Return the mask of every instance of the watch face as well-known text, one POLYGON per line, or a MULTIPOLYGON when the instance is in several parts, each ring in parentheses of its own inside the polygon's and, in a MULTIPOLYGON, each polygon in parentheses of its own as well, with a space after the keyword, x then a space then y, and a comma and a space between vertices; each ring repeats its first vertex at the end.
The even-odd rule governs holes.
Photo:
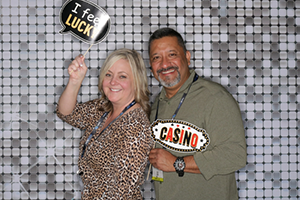
POLYGON ((178 162, 178 167, 181 171, 184 167, 184 163, 180 162, 178 162))
POLYGON ((176 160, 175 164, 175 168, 178 170, 183 170, 185 168, 185 164, 183 160, 176 160))

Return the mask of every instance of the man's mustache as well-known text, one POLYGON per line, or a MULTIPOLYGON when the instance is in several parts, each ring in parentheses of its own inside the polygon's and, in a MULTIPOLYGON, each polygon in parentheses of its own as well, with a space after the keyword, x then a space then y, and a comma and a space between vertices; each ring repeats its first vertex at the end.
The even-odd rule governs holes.
POLYGON ((172 69, 178 70, 178 67, 176 66, 171 66, 169 67, 157 70, 157 74, 161 73, 162 72, 168 71, 172 69))

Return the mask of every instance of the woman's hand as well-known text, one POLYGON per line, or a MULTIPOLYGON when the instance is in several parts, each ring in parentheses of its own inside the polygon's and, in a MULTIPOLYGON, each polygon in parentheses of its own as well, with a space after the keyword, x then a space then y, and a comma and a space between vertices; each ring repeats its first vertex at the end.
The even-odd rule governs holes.
POLYGON ((84 61, 85 57, 81 54, 75 58, 69 66, 68 68, 68 72, 70 77, 69 78, 69 83, 70 81, 75 84, 80 83, 81 86, 81 84, 85 76, 87 71, 87 67, 84 61))
POLYGON ((67 115, 71 113, 75 107, 77 99, 77 96, 81 86, 82 82, 85 77, 87 70, 87 68, 84 62, 84 56, 82 55, 78 55, 72 62, 69 66, 68 69, 69 77, 69 81, 66 87, 59 100, 58 105, 58 111, 60 111, 63 115, 67 115))

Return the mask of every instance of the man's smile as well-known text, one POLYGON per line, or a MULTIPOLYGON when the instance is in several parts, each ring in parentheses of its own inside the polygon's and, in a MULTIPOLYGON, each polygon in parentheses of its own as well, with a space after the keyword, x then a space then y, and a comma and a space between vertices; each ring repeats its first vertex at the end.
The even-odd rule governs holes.
POLYGON ((169 67, 165 69, 161 69, 157 71, 157 74, 162 73, 164 75, 172 73, 176 70, 178 70, 178 67, 172 66, 170 67, 169 67))

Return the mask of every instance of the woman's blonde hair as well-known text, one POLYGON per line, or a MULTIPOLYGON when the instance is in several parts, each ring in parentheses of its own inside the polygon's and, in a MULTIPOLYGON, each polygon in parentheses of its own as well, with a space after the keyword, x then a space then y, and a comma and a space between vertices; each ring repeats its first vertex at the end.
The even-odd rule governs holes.
POLYGON ((147 76, 145 64, 141 56, 137 51, 124 48, 117 50, 113 52, 108 56, 104 62, 103 66, 101 67, 98 86, 99 90, 101 94, 101 100, 105 100, 104 107, 104 111, 112 111, 113 107, 111 102, 107 100, 107 98, 103 90, 103 81, 105 76, 107 72, 115 62, 121 59, 124 59, 128 61, 130 65, 134 80, 135 97, 135 101, 140 104, 142 108, 147 114, 149 117, 150 113, 149 94, 147 79, 147 76))

